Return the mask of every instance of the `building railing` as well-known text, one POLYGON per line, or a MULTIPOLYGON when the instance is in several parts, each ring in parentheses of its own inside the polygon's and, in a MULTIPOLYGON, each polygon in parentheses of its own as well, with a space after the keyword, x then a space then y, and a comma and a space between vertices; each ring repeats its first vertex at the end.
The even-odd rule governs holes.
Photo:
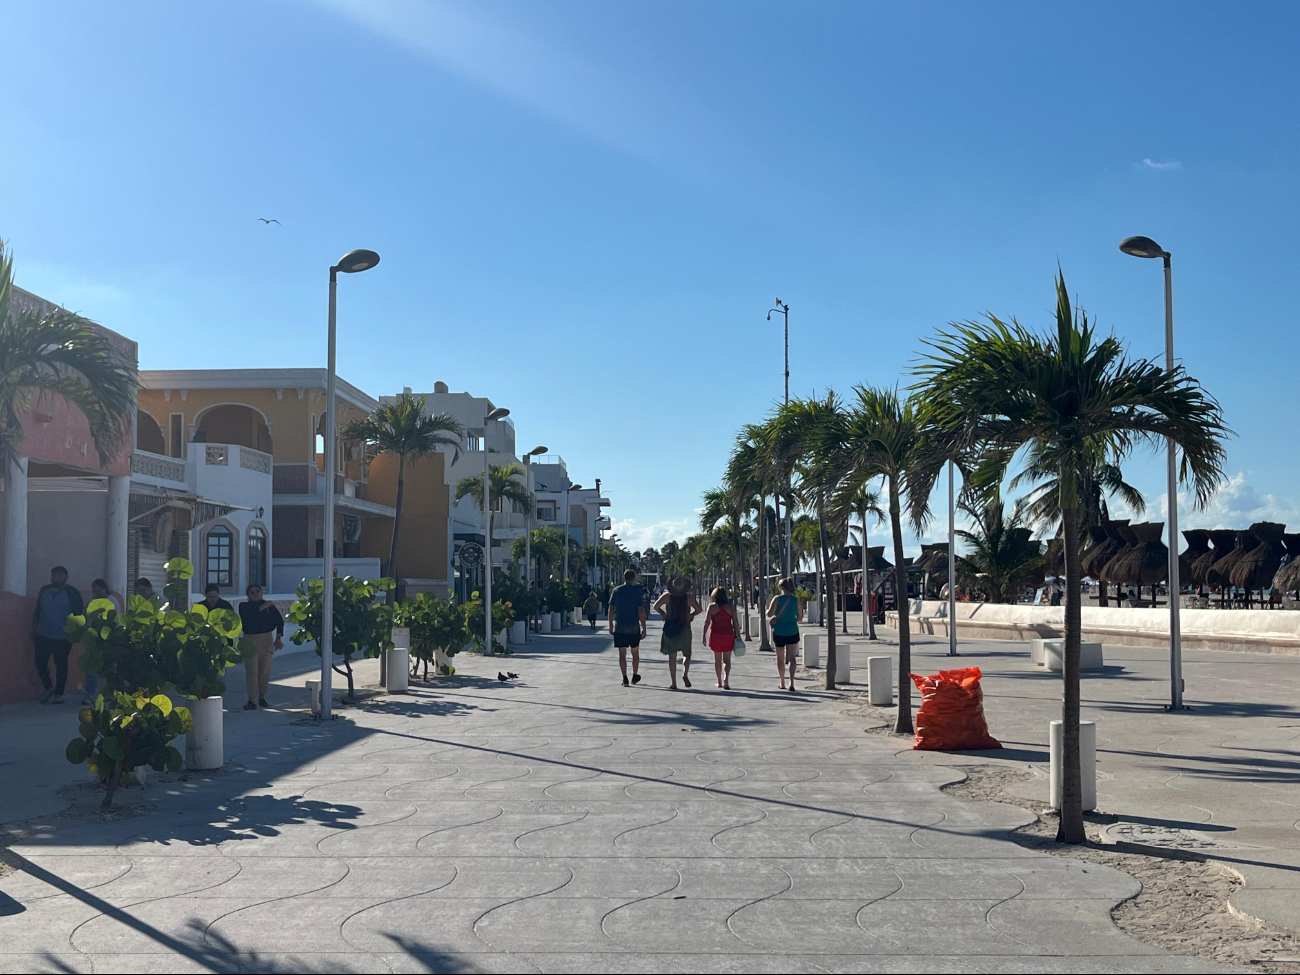
POLYGON ((182 483, 187 481, 187 466, 185 461, 146 451, 136 450, 131 454, 131 470, 134 474, 182 483))

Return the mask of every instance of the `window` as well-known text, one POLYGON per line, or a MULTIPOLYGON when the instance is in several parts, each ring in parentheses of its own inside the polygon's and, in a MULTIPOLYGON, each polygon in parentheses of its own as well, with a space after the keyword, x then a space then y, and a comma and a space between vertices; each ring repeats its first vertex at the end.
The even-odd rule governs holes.
POLYGON ((544 502, 538 504, 536 510, 538 520, 552 522, 556 520, 556 506, 554 502, 544 502))
POLYGON ((215 584, 222 587, 233 587, 232 555, 233 547, 233 537, 229 529, 219 525, 212 528, 207 535, 205 559, 205 574, 206 584, 215 584))
POLYGON ((184 418, 182 413, 170 413, 169 421, 170 455, 174 457, 185 457, 184 431, 184 418))
POLYGON ((248 550, 248 585, 256 585, 265 589, 266 585, 267 550, 267 537, 265 532, 262 528, 255 526, 249 529, 247 546, 248 550))

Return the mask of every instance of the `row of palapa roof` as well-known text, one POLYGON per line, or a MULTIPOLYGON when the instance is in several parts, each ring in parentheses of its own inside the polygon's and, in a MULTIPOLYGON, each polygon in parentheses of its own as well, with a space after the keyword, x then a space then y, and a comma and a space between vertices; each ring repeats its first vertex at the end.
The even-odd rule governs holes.
MULTIPOLYGON (((1284 524, 1259 521, 1246 530, 1192 529, 1181 532, 1189 545, 1179 556, 1180 582, 1218 588, 1233 586, 1248 591, 1275 589, 1285 592, 1300 589, 1300 534, 1286 533, 1284 524)), ((1100 582, 1144 586, 1168 581, 1168 549, 1163 540, 1164 522, 1129 524, 1128 520, 1112 520, 1088 529, 1088 540, 1080 559, 1083 573, 1100 582)), ((909 572, 946 576, 948 558, 947 543, 923 544, 920 557, 906 560, 909 572)), ((1053 538, 1047 543, 1044 568, 1026 583, 1041 582, 1043 577, 1065 574, 1061 538, 1053 538)), ((840 548, 828 568, 831 573, 863 570, 861 545, 840 548)), ((883 557, 884 545, 866 549, 866 571, 878 574, 889 572, 894 566, 883 557)), ((1024 532, 1028 541, 1029 529, 1013 529, 1024 532)))

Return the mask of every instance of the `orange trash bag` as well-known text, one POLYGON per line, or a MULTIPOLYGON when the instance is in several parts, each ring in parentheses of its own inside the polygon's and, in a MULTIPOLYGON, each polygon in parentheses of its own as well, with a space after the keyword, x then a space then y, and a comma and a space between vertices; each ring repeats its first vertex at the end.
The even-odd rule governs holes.
POLYGON ((989 734, 982 707, 981 672, 977 667, 943 671, 929 676, 909 675, 923 696, 917 716, 914 749, 925 750, 980 750, 1002 748, 1001 744, 989 734))

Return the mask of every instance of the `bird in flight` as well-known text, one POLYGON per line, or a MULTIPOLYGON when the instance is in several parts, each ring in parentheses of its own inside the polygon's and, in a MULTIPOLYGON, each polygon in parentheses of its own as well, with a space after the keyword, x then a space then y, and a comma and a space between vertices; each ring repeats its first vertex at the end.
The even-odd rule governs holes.
POLYGON ((258 219, 265 224, 269 224, 274 223, 282 226, 281 222, 277 219, 271 218, 259 218, 258 219))

